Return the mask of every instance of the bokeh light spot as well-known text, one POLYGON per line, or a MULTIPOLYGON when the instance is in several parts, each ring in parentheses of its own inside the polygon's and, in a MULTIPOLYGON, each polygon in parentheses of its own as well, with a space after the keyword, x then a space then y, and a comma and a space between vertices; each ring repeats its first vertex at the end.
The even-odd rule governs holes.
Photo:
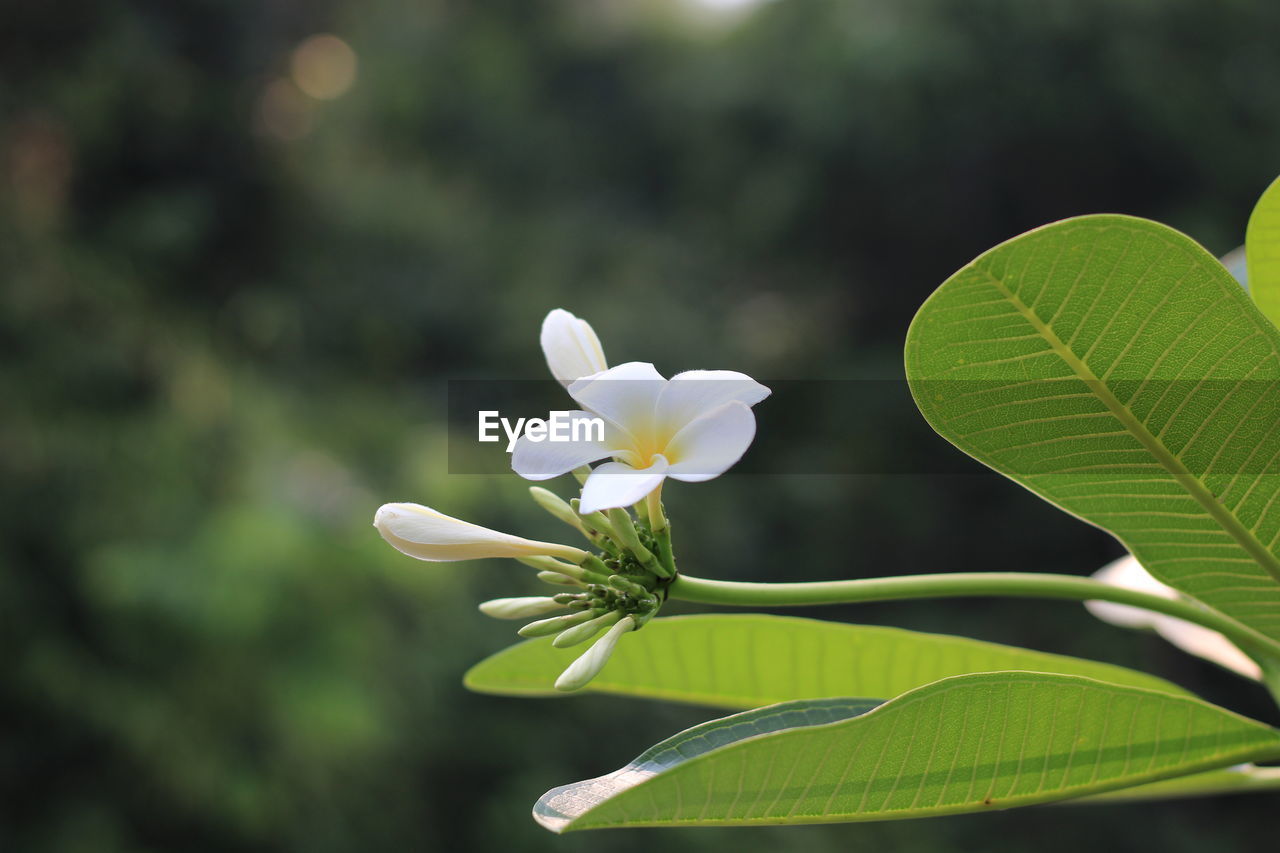
POLYGON ((357 56, 346 42, 332 34, 317 34, 306 39, 294 49, 291 59, 291 76, 294 83, 301 91, 315 99, 326 100, 337 98, 349 90, 354 83, 357 70, 357 56))

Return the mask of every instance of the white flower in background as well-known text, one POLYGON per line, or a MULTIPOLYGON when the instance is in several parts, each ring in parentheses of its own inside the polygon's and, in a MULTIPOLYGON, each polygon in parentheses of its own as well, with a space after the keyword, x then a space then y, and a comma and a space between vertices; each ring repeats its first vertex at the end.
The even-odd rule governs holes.
POLYGON ((613 460, 594 468, 584 485, 580 508, 582 513, 632 505, 657 488, 667 476, 687 482, 701 482, 719 476, 741 458, 755 436, 755 419, 750 407, 767 397, 771 390, 742 373, 730 371, 687 371, 667 380, 650 363, 630 362, 572 382, 567 391, 585 410, 572 413, 573 418, 599 417, 606 422, 603 441, 535 442, 521 436, 512 453, 512 470, 529 480, 546 480, 607 457, 613 460))
MULTIPOLYGON (((1207 628, 1170 616, 1126 605, 1100 601, 1086 601, 1085 606, 1096 618, 1123 627, 1153 630, 1169 642, 1189 653, 1201 657, 1251 679, 1261 679, 1260 667, 1224 636, 1207 628)), ((1133 556, 1127 555, 1108 564, 1093 575, 1094 579, 1111 585, 1135 590, 1171 599, 1182 598, 1181 594, 1150 575, 1133 556)))
POLYGON ((412 503, 392 503, 381 506, 375 516, 374 525, 385 540, 398 550, 410 556, 427 561, 454 561, 492 557, 513 558, 544 556, 560 557, 576 563, 588 556, 585 551, 569 546, 530 540, 486 528, 445 515, 425 506, 412 503))
POLYGON ((576 380, 606 370, 608 366, 599 339, 590 325, 564 309, 555 309, 549 313, 543 322, 540 337, 541 346, 552 374, 563 385, 568 386, 576 380))

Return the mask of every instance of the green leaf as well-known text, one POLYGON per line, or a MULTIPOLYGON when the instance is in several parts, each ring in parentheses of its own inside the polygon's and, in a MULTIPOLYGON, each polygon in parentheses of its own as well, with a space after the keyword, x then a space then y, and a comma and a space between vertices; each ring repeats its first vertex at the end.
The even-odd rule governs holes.
POLYGON ((1280 179, 1276 179, 1262 195, 1250 216, 1246 233, 1246 253, 1247 275, 1250 290, 1261 311, 1276 325, 1280 325, 1280 179))
POLYGON ((775 715, 791 713, 786 704, 702 725, 652 749, 635 762, 607 776, 551 790, 535 805, 534 818, 553 831, 626 826, 791 824, 909 818, 989 810, 1066 799, 1280 755, 1280 732, 1193 698, 1109 684, 1074 676, 1013 672, 958 676, 921 687, 862 714, 857 703, 797 707, 790 722, 775 715))
MULTIPOLYGON (((624 636, 608 665, 585 689, 597 692, 689 702, 729 708, 750 708, 791 700, 853 695, 890 697, 950 675, 1013 669, 1081 675, 1109 682, 1183 694, 1183 690, 1159 678, 1118 666, 962 638, 883 627, 841 624, 802 618, 747 614, 714 614, 654 619, 640 631, 624 636)), ((466 687, 479 692, 523 696, 565 696, 551 687, 556 677, 582 650, 553 648, 548 637, 514 645, 477 664, 465 676, 466 687)))
POLYGON ((981 255, 945 282, 923 305, 907 333, 906 370, 916 402, 933 427, 962 450, 1062 508, 1115 534, 1154 576, 1273 638, 1280 638, 1280 373, 1280 332, 1265 319, 1222 265, 1188 237, 1156 222, 1105 214, 1065 220, 1022 235, 981 255))
POLYGON ((1249 285, 1247 275, 1247 267, 1245 247, 1241 245, 1220 258, 1220 261, 1244 290, 1249 291, 1249 285))
POLYGON ((535 803, 534 816, 543 825, 557 832, 570 820, 639 782, 714 750, 751 738, 787 730, 842 721, 861 715, 883 704, 881 700, 845 698, 829 698, 794 701, 751 710, 698 725, 677 734, 651 747, 623 768, 609 775, 552 789, 535 803))

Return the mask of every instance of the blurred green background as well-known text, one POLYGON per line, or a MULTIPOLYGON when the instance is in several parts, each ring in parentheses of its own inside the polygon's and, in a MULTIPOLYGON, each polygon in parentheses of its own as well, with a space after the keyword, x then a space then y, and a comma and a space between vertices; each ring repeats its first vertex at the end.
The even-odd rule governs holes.
MULTIPOLYGON (((1274 831, 1274 796, 1141 806, 1055 807, 920 822, 782 829, 632 831, 552 837, 527 817, 532 801, 550 786, 610 771, 656 741, 714 712, 601 697, 529 701, 470 695, 459 684, 466 667, 512 641, 511 625, 479 617, 479 599, 536 591, 529 572, 496 562, 426 565, 392 552, 368 525, 380 502, 412 499, 488 525, 541 538, 564 536, 513 477, 450 474, 446 462, 446 379, 542 379, 537 329, 546 310, 561 305, 593 322, 612 361, 651 360, 666 373, 699 366, 741 369, 765 381, 900 376, 901 339, 916 306, 952 271, 1001 239, 1062 216, 1110 210, 1166 220, 1221 254, 1239 244, 1252 202, 1280 169, 1280 5, 1246 0, 1017 2, 918 0, 778 0, 727 11, 691 0, 538 2, 20 2, 7 4, 0 36, 0 251, 4 272, 0 318, 0 561, 0 848, 6 851, 713 850, 1263 850, 1274 831)), ((912 413, 867 411, 855 394, 831 394, 804 412, 767 400, 754 456, 791 452, 830 461, 831 474, 787 475, 785 466, 667 490, 682 566, 696 575, 746 579, 814 579, 971 569, 1089 572, 1120 552, 1113 541, 961 458, 925 430, 897 428, 912 413), (909 454, 957 455, 959 475, 850 476, 840 461, 872 441, 909 454)), ((957 633, 1151 668, 1232 708, 1278 722, 1263 692, 1145 637, 1101 625, 1070 604, 972 600, 822 609, 812 615, 957 633)))

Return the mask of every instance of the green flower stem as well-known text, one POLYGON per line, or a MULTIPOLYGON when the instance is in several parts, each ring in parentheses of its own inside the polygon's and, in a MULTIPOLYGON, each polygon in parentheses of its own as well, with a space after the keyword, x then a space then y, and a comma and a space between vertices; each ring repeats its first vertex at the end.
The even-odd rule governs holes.
POLYGON ((670 527, 668 526, 655 535, 659 559, 667 573, 667 577, 677 577, 677 571, 672 550, 670 527))
POLYGON ((661 501, 661 483, 645 499, 651 531, 657 534, 667 529, 668 523, 664 513, 661 501))
MULTIPOLYGON (((1276 672, 1280 661, 1280 643, 1216 611, 1183 600, 1167 598, 1107 584, 1084 577, 1052 574, 1005 572, 933 574, 824 582, 781 583, 754 583, 710 580, 680 575, 668 586, 669 598, 699 603, 735 606, 796 606, 851 603, 922 598, 974 597, 1009 597, 1107 601, 1125 604, 1183 619, 1223 634, 1262 666, 1265 672, 1276 672)), ((1280 691, 1274 680, 1270 685, 1280 691)))

